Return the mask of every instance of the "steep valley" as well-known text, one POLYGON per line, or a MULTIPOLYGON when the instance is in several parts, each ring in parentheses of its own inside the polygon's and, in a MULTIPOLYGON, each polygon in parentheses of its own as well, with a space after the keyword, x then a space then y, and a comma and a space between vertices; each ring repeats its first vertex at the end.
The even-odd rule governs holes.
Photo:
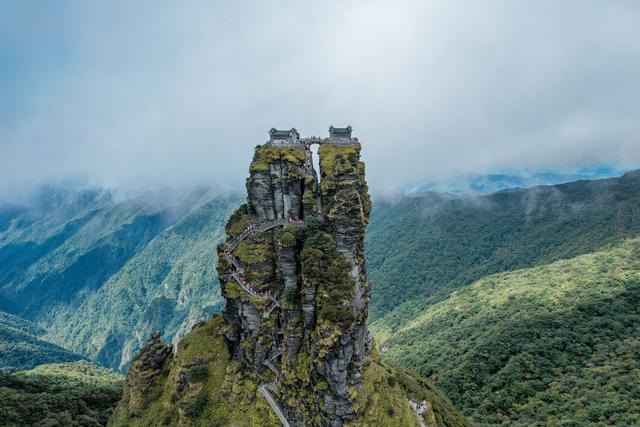
POLYGON ((216 254, 215 247, 224 235, 223 224, 238 202, 237 196, 220 194, 212 190, 195 189, 185 192, 146 194, 128 198, 120 198, 108 192, 94 190, 72 191, 61 189, 45 189, 28 208, 4 208, 0 220, 0 300, 5 311, 28 320, 45 330, 43 338, 111 368, 123 370, 153 330, 162 330, 165 337, 171 339, 189 329, 191 325, 220 310, 222 302, 215 270, 216 254))

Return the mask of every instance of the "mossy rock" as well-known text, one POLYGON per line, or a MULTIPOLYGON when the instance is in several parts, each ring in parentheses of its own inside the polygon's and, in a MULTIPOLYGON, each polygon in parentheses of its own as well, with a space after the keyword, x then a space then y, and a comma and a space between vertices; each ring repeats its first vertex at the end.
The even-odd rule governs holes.
POLYGON ((123 427, 174 425, 185 426, 280 426, 279 421, 257 390, 258 379, 242 372, 235 362, 230 361, 227 347, 222 336, 223 323, 221 316, 214 316, 212 319, 197 326, 180 341, 176 355, 167 359, 165 365, 167 373, 157 382, 158 397, 140 412, 132 415, 122 401, 117 407, 109 425, 123 427), (196 366, 197 378, 190 379, 188 373, 193 373, 196 366))
MULTIPOLYGON (((144 408, 133 414, 123 400, 118 404, 109 425, 123 427, 174 425, 185 426, 280 426, 280 422, 257 389, 259 382, 273 380, 267 374, 264 379, 245 372, 234 362, 229 360, 229 353, 222 335, 224 325, 221 317, 217 315, 211 319, 198 325, 179 342, 176 356, 167 358, 163 367, 163 374, 155 384, 153 392, 157 397, 144 408)), ((365 370, 364 388, 352 390, 360 418, 346 425, 355 426, 419 426, 417 415, 409 405, 408 399, 427 400, 431 408, 425 421, 426 425, 449 426, 467 426, 467 422, 441 393, 422 380, 416 378, 413 374, 390 367, 373 360, 365 370)), ((311 384, 308 370, 298 368, 293 372, 284 375, 283 386, 287 380, 287 375, 295 382, 302 382, 308 386, 297 390, 296 400, 289 400, 293 404, 312 400, 317 389, 323 389, 323 384, 311 384)))
POLYGON ((297 166, 301 166, 305 162, 304 148, 294 148, 278 147, 267 145, 263 145, 256 149, 253 160, 250 166, 250 172, 253 173, 262 172, 266 173, 269 172, 271 164, 278 161, 282 161, 291 163, 297 166))
MULTIPOLYGON (((163 425, 180 426, 281 426, 280 422, 257 389, 258 383, 274 379, 266 375, 264 379, 243 371, 237 363, 231 361, 222 333, 224 325, 221 317, 217 315, 211 319, 198 325, 179 342, 175 356, 167 358, 163 367, 164 373, 155 384, 153 392, 157 397, 144 408, 134 414, 130 413, 123 400, 119 403, 109 424, 114 427, 159 426, 163 425)), ((363 387, 352 391, 360 418, 346 425, 353 426, 419 426, 417 415, 409 405, 408 399, 426 400, 431 404, 425 420, 426 425, 443 426, 467 426, 467 422, 442 394, 424 381, 407 372, 384 365, 374 358, 365 370, 363 387)), ((283 390, 287 380, 308 385, 296 390, 295 398, 289 401, 294 404, 313 400, 317 395, 316 390, 327 386, 320 383, 312 384, 308 369, 297 368, 290 373, 284 372, 283 384, 277 392, 283 390)), ((310 359, 302 357, 301 366, 310 363, 310 359)), ((314 415, 309 413, 309 420, 315 420, 314 415)), ((305 411, 304 405, 299 404, 300 410, 305 411)), ((313 422, 309 425, 320 425, 313 422)))

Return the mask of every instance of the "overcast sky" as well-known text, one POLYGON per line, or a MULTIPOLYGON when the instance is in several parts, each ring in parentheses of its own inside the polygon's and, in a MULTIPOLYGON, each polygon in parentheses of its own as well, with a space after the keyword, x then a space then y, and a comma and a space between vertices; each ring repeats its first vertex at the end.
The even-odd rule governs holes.
POLYGON ((597 163, 628 167, 640 164, 640 1, 627 1, 337 1, 64 1, 52 2, 0 1, 0 197, 11 197, 34 186, 70 178, 87 180, 92 184, 119 188, 206 183, 241 187, 254 146, 265 141, 269 127, 297 128, 303 136, 326 135, 328 126, 351 124, 362 143, 370 186, 381 189, 461 174, 524 169, 572 169, 597 163))

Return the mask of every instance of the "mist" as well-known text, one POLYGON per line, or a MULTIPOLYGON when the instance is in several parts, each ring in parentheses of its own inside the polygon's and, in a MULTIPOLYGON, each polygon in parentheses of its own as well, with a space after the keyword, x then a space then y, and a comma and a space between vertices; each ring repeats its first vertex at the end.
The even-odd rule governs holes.
POLYGON ((44 184, 79 181, 86 185, 130 191, 167 186, 212 185, 236 190, 243 185, 254 146, 266 141, 268 128, 297 128, 303 136, 327 135, 329 125, 352 126, 363 147, 368 182, 374 191, 387 191, 411 183, 459 175, 522 169, 564 170, 604 164, 623 169, 640 165, 640 3, 632 1, 603 2, 599 1, 530 2, 518 1, 467 2, 455 1, 337 2, 272 1, 268 2, 165 1, 111 2, 62 1, 50 4, 14 0, 1 3, 0 13, 0 199, 18 198, 44 184))

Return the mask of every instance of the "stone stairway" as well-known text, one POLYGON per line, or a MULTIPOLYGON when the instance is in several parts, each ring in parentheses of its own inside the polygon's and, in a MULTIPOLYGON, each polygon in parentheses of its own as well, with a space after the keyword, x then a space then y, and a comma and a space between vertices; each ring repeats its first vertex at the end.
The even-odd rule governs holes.
POLYGON ((231 275, 241 287, 246 292, 252 296, 257 297, 267 297, 272 299, 272 304, 262 316, 267 317, 279 304, 270 291, 257 291, 242 277, 245 267, 232 253, 235 248, 245 239, 254 233, 263 232, 278 226, 288 225, 303 226, 305 221, 288 218, 286 219, 273 220, 258 224, 252 224, 230 242, 225 245, 224 252, 224 257, 226 261, 233 265, 236 271, 231 273, 231 275))
MULTIPOLYGON (((301 226, 304 225, 304 221, 289 218, 264 222, 260 224, 253 224, 248 227, 224 247, 224 258, 236 269, 230 275, 240 286, 245 292, 254 297, 267 297, 271 299, 272 303, 263 313, 263 317, 267 318, 279 304, 278 300, 274 297, 271 291, 257 291, 242 277, 245 267, 232 253, 235 248, 245 239, 254 233, 263 232, 278 226, 289 225, 301 226)), ((274 391, 278 386, 281 379, 281 371, 271 362, 282 354, 282 348, 278 348, 264 364, 277 375, 275 379, 272 383, 263 382, 258 387, 259 392, 263 395, 277 416, 284 427, 291 427, 285 415, 271 394, 269 390, 274 391)))
POLYGON ((283 351, 281 347, 276 350, 276 351, 270 358, 270 360, 274 360, 275 359, 281 355, 283 351))
POLYGON ((264 361, 264 365, 266 366, 275 373, 276 377, 274 381, 270 383, 263 382, 258 387, 259 391, 265 398, 280 420, 283 426, 289 427, 290 425, 280 407, 270 394, 269 390, 274 391, 278 386, 281 379, 281 373, 277 367, 271 361, 278 358, 282 353, 282 348, 278 348, 274 354, 269 359, 264 361))
POLYGON ((286 417, 277 403, 273 398, 267 388, 266 384, 260 384, 258 387, 259 392, 263 395, 271 407, 278 417, 280 421, 284 427, 291 427, 286 417))
POLYGON ((272 302, 272 303, 263 314, 263 318, 268 318, 272 311, 277 307, 279 307, 279 303, 278 301, 274 299, 272 302))
POLYGON ((267 383, 266 385, 268 389, 274 390, 279 385, 281 377, 281 373, 280 372, 270 360, 268 360, 263 363, 276 374, 276 379, 271 383, 267 383))

